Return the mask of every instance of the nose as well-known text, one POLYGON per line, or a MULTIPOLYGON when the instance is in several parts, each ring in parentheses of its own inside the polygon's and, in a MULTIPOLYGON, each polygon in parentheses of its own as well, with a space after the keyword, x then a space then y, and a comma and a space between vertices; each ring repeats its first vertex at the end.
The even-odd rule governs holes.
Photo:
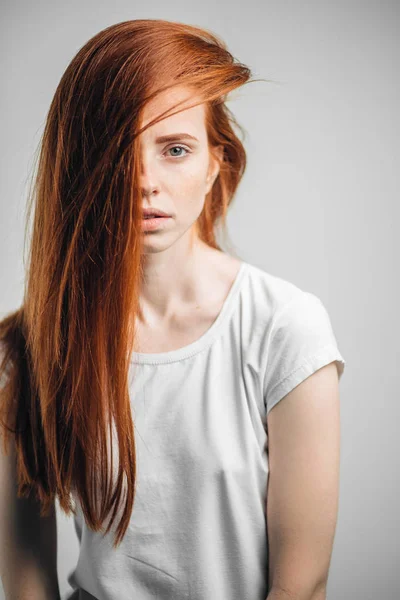
POLYGON ((149 160, 146 162, 142 157, 140 164, 140 184, 141 192, 144 197, 155 193, 159 191, 159 185, 157 180, 155 170, 150 168, 149 160))

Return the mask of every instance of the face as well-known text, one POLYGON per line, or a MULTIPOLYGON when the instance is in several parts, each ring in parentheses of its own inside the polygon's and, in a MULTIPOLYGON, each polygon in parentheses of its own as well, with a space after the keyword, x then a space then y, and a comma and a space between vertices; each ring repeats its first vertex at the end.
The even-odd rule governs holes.
MULTIPOLYGON (((185 109, 161 121, 150 127, 140 135, 141 161, 141 188, 144 208, 158 208, 172 217, 168 219, 160 219, 160 225, 155 229, 142 231, 145 253, 152 253, 164 250, 186 235, 188 241, 194 233, 196 221, 203 209, 206 196, 211 189, 219 170, 219 161, 209 152, 207 133, 205 123, 205 104, 200 104, 191 108, 184 107, 195 101, 193 94, 185 88, 180 87, 162 93, 145 107, 141 126, 145 125, 153 119, 180 101, 185 99, 185 104, 180 106, 175 110, 185 109), (167 136, 171 139, 162 140, 167 136)), ((218 157, 222 157, 222 146, 215 150, 218 157)))

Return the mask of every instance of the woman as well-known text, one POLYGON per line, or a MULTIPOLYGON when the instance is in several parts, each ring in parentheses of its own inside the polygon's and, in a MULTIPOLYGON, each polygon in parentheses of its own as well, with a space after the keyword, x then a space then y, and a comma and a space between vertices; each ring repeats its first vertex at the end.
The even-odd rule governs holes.
POLYGON ((338 380, 345 367, 325 308, 317 296, 222 251, 215 239, 218 225, 222 225, 246 166, 246 153, 231 124, 236 124, 225 103, 227 94, 250 80, 250 69, 234 60, 222 41, 210 32, 186 24, 157 20, 137 20, 116 24, 95 35, 77 54, 61 79, 47 117, 35 189, 35 214, 28 276, 23 305, 1 322, 0 336, 3 352, 1 405, 4 435, 13 451, 2 455, 3 478, 7 483, 1 497, 2 535, 7 539, 1 562, 5 595, 21 597, 35 589, 38 598, 60 597, 56 570, 55 497, 66 514, 72 514, 80 544, 79 561, 68 579, 76 598, 205 600, 324 599, 337 512, 339 411, 338 380), (22 535, 17 532, 29 514, 29 526, 22 535), (146 219, 155 210, 164 216, 146 219), (18 518, 9 519, 12 506, 18 518))

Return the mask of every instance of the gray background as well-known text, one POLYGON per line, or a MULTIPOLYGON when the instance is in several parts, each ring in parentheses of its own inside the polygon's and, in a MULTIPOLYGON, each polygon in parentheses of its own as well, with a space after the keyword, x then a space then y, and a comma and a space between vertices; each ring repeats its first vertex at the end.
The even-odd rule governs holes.
MULTIPOLYGON (((112 23, 135 18, 163 18, 208 27, 224 38, 233 54, 252 69, 255 77, 274 79, 274 83, 254 83, 234 93, 229 105, 245 129, 248 166, 228 219, 230 237, 237 255, 320 296, 329 312, 340 349, 347 363, 341 386, 342 433, 340 507, 328 587, 328 600, 393 600, 400 598, 399 568, 399 454, 398 447, 399 333, 398 238, 399 210, 399 28, 400 4, 395 2, 257 1, 150 2, 145 9, 132 2, 71 1, 60 3, 43 1, 10 3, 1 7, 0 50, 2 93, 0 97, 1 132, 0 201, 0 316, 21 304, 24 275, 22 253, 25 202, 33 158, 55 88, 73 55, 91 36, 112 23)), ((78 559, 78 547, 72 521, 57 509, 59 538, 58 559, 60 588, 64 599, 68 587, 66 578, 78 559)))

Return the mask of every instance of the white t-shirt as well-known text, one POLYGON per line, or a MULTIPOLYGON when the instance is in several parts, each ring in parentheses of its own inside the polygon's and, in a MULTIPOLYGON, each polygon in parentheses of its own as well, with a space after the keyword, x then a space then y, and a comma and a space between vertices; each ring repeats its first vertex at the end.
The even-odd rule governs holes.
POLYGON ((210 328, 195 342, 176 350, 154 354, 132 353, 131 392, 137 455, 137 485, 133 511, 127 532, 120 546, 113 550, 111 532, 104 537, 87 528, 78 504, 74 522, 80 545, 79 560, 67 580, 75 591, 72 598, 106 600, 265 600, 268 590, 268 560, 266 506, 268 473, 266 417, 270 410, 298 384, 324 365, 336 360, 340 378, 346 364, 338 349, 328 313, 318 297, 249 263, 243 262, 218 317, 210 328))

